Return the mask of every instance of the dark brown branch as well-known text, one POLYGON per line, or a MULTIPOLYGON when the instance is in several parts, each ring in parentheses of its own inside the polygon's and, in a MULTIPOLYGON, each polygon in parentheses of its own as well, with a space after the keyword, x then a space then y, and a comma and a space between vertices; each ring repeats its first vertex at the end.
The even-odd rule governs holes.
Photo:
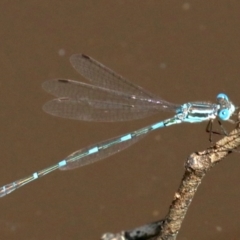
POLYGON ((168 213, 164 220, 161 220, 157 222, 148 224, 144 226, 129 231, 125 231, 121 233, 114 235, 115 234, 109 235, 105 234, 102 238, 104 240, 140 240, 151 239, 155 237, 154 239, 161 240, 172 240, 176 239, 178 233, 181 227, 182 222, 197 190, 203 178, 209 170, 235 150, 240 144, 240 124, 237 124, 236 128, 227 136, 220 140, 214 145, 203 151, 196 152, 190 155, 187 160, 185 164, 185 172, 179 188, 177 192, 175 193, 173 201, 171 205, 168 213))

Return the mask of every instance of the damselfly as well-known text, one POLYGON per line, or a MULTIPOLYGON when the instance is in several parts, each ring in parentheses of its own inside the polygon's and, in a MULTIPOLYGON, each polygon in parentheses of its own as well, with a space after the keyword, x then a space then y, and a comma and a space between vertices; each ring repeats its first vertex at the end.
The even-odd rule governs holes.
POLYGON ((160 98, 140 87, 130 82, 90 57, 80 54, 71 55, 70 61, 73 67, 84 77, 90 81, 90 84, 71 80, 60 79, 50 80, 43 83, 43 89, 57 97, 57 98, 46 103, 42 108, 48 113, 56 116, 87 121, 100 121, 109 122, 124 121, 143 118, 157 113, 160 111, 171 111, 175 113, 173 117, 153 124, 140 129, 84 148, 75 152, 56 164, 42 170, 36 172, 29 176, 13 182, 0 188, 0 197, 7 195, 18 188, 51 172, 57 169, 66 170, 77 168, 100 160, 112 155, 128 147, 142 138, 152 131, 157 129, 184 122, 194 123, 206 121, 213 121, 216 117, 224 121, 229 120, 232 115, 235 111, 235 107, 225 94, 221 93, 217 95, 217 103, 201 102, 191 102, 180 105, 170 103, 160 98))

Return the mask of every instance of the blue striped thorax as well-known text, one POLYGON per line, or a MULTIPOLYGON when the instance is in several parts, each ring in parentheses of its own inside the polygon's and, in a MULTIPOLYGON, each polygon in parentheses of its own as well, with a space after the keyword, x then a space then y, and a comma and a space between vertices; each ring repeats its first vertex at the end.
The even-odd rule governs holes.
POLYGON ((217 95, 217 104, 214 104, 206 102, 196 102, 186 103, 184 104, 176 111, 178 118, 184 122, 194 123, 197 122, 207 121, 219 117, 219 119, 224 121, 229 120, 232 115, 235 111, 235 106, 229 100, 226 94, 221 93, 217 95))

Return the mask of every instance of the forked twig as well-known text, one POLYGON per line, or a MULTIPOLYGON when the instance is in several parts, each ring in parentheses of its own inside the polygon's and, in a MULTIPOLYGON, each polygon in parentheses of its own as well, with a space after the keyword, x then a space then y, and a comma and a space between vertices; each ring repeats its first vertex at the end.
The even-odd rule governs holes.
POLYGON ((240 146, 240 123, 238 123, 235 129, 227 136, 225 136, 214 145, 205 150, 193 153, 189 156, 185 164, 185 172, 178 191, 174 194, 174 198, 171 205, 167 216, 163 219, 157 222, 151 223, 135 229, 128 231, 124 231, 120 233, 116 234, 112 234, 108 233, 102 236, 102 240, 143 240, 147 239, 168 240, 172 240, 176 239, 178 233, 181 227, 183 220, 197 190, 203 178, 209 170, 240 146))

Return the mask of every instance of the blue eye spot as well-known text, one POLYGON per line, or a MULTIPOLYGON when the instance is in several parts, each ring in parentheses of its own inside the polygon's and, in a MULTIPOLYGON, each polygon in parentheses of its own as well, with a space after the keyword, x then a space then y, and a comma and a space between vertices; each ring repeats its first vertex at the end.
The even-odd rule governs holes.
POLYGON ((218 116, 221 120, 228 120, 230 116, 230 113, 228 109, 223 109, 219 111, 218 116))
POLYGON ((227 101, 229 100, 227 95, 223 93, 220 93, 217 95, 217 99, 223 99, 227 101))

